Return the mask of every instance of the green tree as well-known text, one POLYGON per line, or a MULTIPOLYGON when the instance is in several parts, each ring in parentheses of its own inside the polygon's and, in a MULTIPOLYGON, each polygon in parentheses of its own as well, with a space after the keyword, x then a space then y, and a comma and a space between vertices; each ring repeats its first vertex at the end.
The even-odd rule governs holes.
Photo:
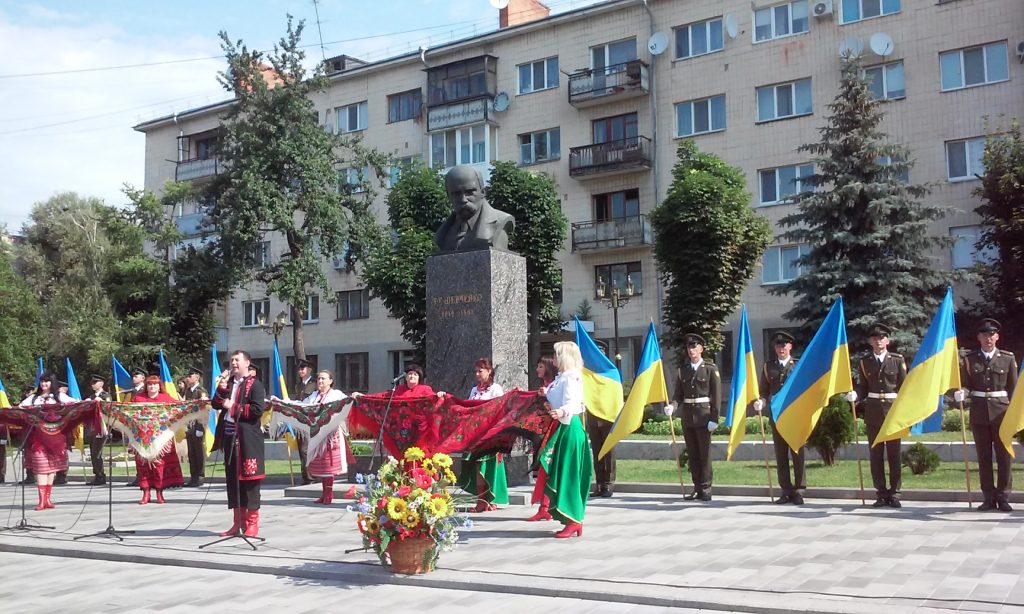
MULTIPOLYGON (((991 131, 987 139, 983 161, 985 170, 981 185, 974 193, 983 201, 976 209, 986 227, 976 247, 993 254, 994 258, 975 267, 979 278, 984 281, 980 286, 982 302, 971 304, 971 310, 979 317, 994 317, 1006 324, 1019 321, 1020 314, 1024 312, 1024 145, 1019 120, 1013 119, 1008 130, 991 131)), ((1018 325, 1009 325, 1001 330, 1000 345, 1020 355, 1024 350, 1024 330, 1018 325)))
POLYGON ((527 278, 527 305, 529 321, 529 365, 535 364, 540 357, 540 335, 544 332, 551 333, 559 331, 563 325, 557 300, 562 283, 562 269, 556 257, 566 238, 568 221, 561 210, 557 184, 548 175, 529 172, 518 167, 514 162, 500 161, 494 163, 486 193, 489 202, 493 207, 514 215, 516 226, 510 237, 509 249, 525 257, 527 278))
POLYGON ((842 78, 818 142, 801 146, 799 151, 811 154, 816 173, 800 180, 814 189, 797 196, 797 211, 780 219, 783 240, 808 246, 809 251, 798 260, 803 273, 791 282, 772 289, 775 294, 796 294, 796 301, 784 317, 803 325, 799 336, 808 340, 838 295, 844 298, 852 346, 866 349, 868 327, 878 319, 894 326, 893 343, 906 352, 916 346, 943 296, 943 289, 958 275, 937 270, 931 254, 938 248, 949 244, 946 239, 929 235, 929 223, 943 216, 943 210, 920 201, 928 192, 927 186, 910 184, 907 179, 912 163, 907 148, 889 143, 879 127, 884 116, 879 103, 870 96, 869 83, 856 56, 842 59, 842 78))
POLYGON ((15 271, 13 256, 6 242, 6 234, 0 227, 0 379, 4 383, 9 399, 13 403, 19 402, 22 389, 33 382, 36 358, 45 350, 45 322, 42 306, 23 278, 15 271))
POLYGON ((699 152, 693 141, 685 140, 679 143, 672 181, 665 199, 650 215, 655 234, 654 253, 666 291, 664 319, 668 329, 668 343, 681 355, 685 354, 684 334, 696 331, 706 338, 708 354, 718 351, 724 345, 720 329, 739 305, 741 294, 752 276, 770 240, 768 221, 753 212, 742 171, 726 164, 715 155, 699 152))
POLYGON ((227 170, 213 182, 210 194, 216 199, 208 218, 216 234, 212 252, 229 272, 233 284, 254 280, 266 284, 267 291, 291 307, 294 356, 305 358, 303 322, 307 297, 318 289, 327 302, 334 302, 334 293, 321 266, 323 258, 347 253, 351 218, 368 215, 373 195, 364 176, 362 190, 340 189, 339 168, 381 167, 383 158, 363 148, 358 141, 324 132, 312 99, 329 86, 322 63, 308 73, 300 43, 303 24, 294 25, 289 15, 286 34, 268 55, 248 48, 240 41, 232 41, 224 31, 220 33, 229 68, 219 77, 224 88, 235 96, 235 103, 222 127, 218 153, 227 170), (256 267, 259 248, 268 233, 283 237, 286 249, 266 268, 256 267))

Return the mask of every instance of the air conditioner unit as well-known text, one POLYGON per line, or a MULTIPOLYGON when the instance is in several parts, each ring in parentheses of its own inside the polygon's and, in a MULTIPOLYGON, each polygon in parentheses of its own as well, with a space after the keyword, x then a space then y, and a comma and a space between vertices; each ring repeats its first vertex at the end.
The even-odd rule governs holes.
POLYGON ((833 13, 833 5, 832 0, 822 0, 813 3, 812 10, 812 14, 817 18, 829 18, 833 13))

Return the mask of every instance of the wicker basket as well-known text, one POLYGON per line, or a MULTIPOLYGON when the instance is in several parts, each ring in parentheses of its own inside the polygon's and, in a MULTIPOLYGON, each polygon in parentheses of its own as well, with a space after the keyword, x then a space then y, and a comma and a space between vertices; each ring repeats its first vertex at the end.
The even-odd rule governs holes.
POLYGON ((407 574, 411 575, 426 573, 433 570, 433 550, 436 542, 426 536, 401 540, 390 541, 387 551, 390 562, 390 568, 393 573, 407 574))

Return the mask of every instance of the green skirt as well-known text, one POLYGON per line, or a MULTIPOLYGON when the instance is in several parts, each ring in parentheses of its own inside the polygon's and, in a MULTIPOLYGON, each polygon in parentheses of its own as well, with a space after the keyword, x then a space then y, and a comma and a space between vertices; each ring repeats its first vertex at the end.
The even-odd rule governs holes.
POLYGON ((476 484, 477 473, 482 475, 487 484, 487 490, 482 498, 491 503, 505 505, 509 504, 507 481, 504 462, 497 459, 497 455, 489 455, 481 457, 475 457, 470 454, 464 454, 457 484, 465 491, 474 495, 478 495, 476 484))
POLYGON ((552 516, 564 524, 571 522, 581 523, 583 519, 593 473, 591 446, 579 415, 574 415, 569 425, 560 424, 541 453, 540 464, 546 474, 545 493, 550 500, 549 511, 552 516))

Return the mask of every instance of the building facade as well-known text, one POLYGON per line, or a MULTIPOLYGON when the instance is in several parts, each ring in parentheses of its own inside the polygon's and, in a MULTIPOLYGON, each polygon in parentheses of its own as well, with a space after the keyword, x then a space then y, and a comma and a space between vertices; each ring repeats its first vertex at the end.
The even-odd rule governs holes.
MULTIPOLYGON (((959 238, 953 250, 934 254, 937 267, 969 267, 978 257, 972 245, 980 230, 974 210, 986 124, 1024 113, 1024 3, 1016 0, 841 0, 744 1, 616 0, 545 18, 531 1, 521 12, 538 18, 482 35, 370 64, 342 56, 329 60, 331 87, 314 101, 325 129, 362 135, 365 144, 395 156, 397 174, 402 163, 416 157, 439 168, 471 163, 485 172, 494 160, 511 160, 556 180, 571 230, 559 258, 563 269, 563 314, 568 320, 587 301, 596 338, 613 343, 612 314, 597 297, 597 281, 634 288, 634 297, 618 311, 623 377, 630 380, 648 321, 660 322, 662 296, 647 214, 667 193, 679 138, 693 138, 700 149, 717 154, 746 173, 752 206, 773 224, 794 209, 788 200, 812 168, 797 146, 816 140, 840 80, 840 47, 862 52, 876 95, 885 101, 883 130, 910 149, 915 162, 910 181, 934 185, 929 200, 948 209, 948 216, 934 224, 934 234, 959 238)), ((307 308, 306 351, 319 366, 336 370, 341 389, 382 390, 410 356, 399 325, 340 263, 325 262, 339 302, 313 295, 307 308)), ((217 174, 216 129, 230 101, 136 125, 146 136, 145 187, 156 190, 168 179, 202 182, 217 174)), ((792 299, 771 295, 768 289, 801 273, 794 261, 802 247, 774 241, 744 294, 757 353, 762 353, 770 333, 793 325, 782 318, 792 299)), ((219 312, 222 344, 249 349, 263 361, 272 343, 259 325, 259 313, 271 321, 283 308, 256 286, 239 288, 219 312)), ((196 229, 203 209, 200 204, 176 212, 183 230, 196 229)), ((262 257, 275 260, 283 249, 283 239, 267 236, 262 257)), ((358 178, 363 169, 339 169, 342 178, 358 178)), ((374 208, 386 220, 382 193, 374 208)), ((719 357, 728 372, 732 353, 719 357)))

